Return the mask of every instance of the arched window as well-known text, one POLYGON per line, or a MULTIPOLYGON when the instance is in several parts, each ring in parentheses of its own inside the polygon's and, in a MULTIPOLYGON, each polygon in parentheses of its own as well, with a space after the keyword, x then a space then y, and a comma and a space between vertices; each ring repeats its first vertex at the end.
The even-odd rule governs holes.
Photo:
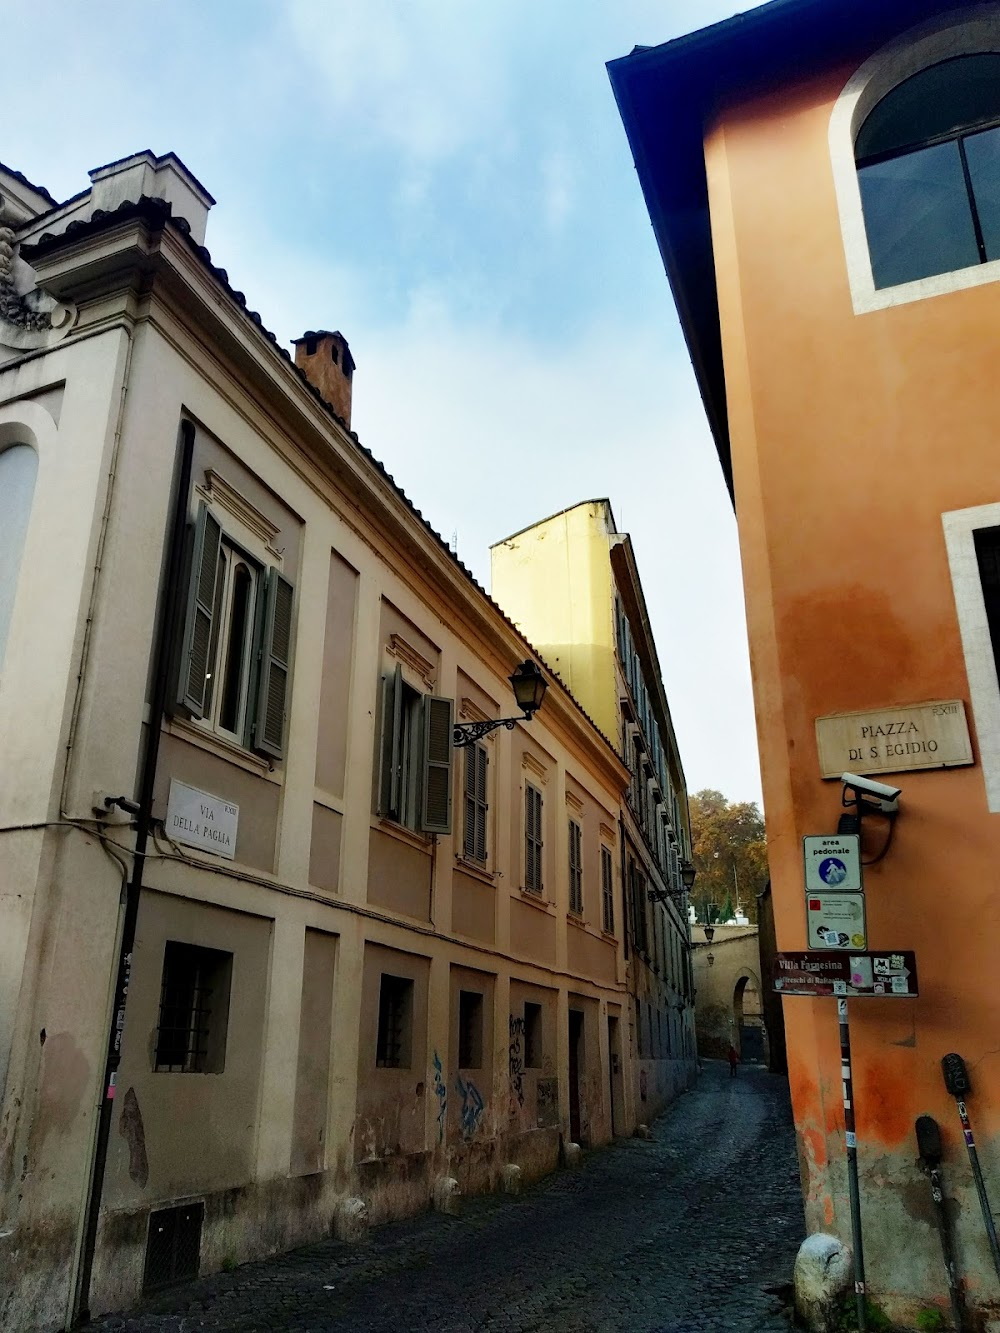
POLYGON ((922 69, 894 87, 870 110, 855 139, 855 158, 875 288, 882 289, 1000 259, 1000 53, 984 52, 949 58, 922 69))
POLYGON ((16 443, 0 450, 0 667, 2 665, 14 604, 22 555, 30 513, 37 470, 37 456, 34 449, 26 444, 16 443))

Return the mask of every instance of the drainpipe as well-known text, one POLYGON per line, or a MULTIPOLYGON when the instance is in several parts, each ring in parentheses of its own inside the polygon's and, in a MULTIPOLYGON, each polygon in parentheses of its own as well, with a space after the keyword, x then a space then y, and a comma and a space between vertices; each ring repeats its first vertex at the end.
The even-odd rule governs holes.
POLYGON ((166 707, 185 548, 188 502, 193 464, 194 426, 185 420, 181 425, 179 459, 164 588, 156 634, 153 679, 147 738, 141 774, 132 872, 126 890, 124 918, 114 980, 114 1004, 108 1036, 105 1071, 98 1121, 76 1299, 75 1323, 88 1322, 90 1290, 105 1177, 118 1068, 121 1062, 121 1046, 147 845, 152 822, 152 804, 163 720, 166 707))

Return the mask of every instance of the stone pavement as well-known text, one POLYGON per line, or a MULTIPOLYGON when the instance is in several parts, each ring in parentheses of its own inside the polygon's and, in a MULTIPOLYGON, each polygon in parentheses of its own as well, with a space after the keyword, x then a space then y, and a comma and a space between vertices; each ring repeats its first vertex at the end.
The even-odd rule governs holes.
POLYGON ((128 1317, 108 1316, 88 1326, 89 1333, 193 1333, 221 1329, 234 1333, 361 1333, 423 1333, 716 1333, 790 1333, 771 1288, 788 1282, 804 1227, 786 1082, 752 1066, 742 1066, 735 1080, 721 1063, 707 1061, 696 1089, 680 1098, 654 1126, 652 1141, 628 1140, 587 1155, 579 1170, 560 1172, 516 1197, 496 1195, 468 1199, 459 1218, 430 1213, 375 1229, 360 1246, 330 1241, 173 1289, 128 1317))

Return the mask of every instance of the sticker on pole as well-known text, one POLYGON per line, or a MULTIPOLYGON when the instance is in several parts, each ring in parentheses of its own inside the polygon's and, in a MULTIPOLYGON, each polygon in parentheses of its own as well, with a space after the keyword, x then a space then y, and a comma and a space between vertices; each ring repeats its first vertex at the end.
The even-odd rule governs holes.
POLYGON ((806 836, 803 841, 806 892, 830 893, 835 892, 851 893, 863 891, 859 835, 828 835, 806 836))
POLYGON ((890 997, 913 998, 918 995, 916 958, 912 951, 872 951, 851 953, 812 950, 778 953, 775 957, 773 975, 774 990, 783 995, 854 998, 867 997, 890 997))
POLYGON ((862 893, 823 892, 806 894, 806 919, 809 948, 814 949, 843 949, 864 950, 867 946, 865 899, 862 893))

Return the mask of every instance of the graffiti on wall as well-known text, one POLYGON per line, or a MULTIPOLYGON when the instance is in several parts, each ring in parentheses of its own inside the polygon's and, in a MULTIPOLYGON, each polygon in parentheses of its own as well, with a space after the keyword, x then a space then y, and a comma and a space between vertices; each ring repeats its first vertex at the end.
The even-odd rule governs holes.
POLYGON ((513 1093, 519 1105, 523 1107, 524 1103, 523 1078, 524 1074, 523 1043, 525 1028, 525 1018, 510 1015, 509 1022, 509 1075, 513 1093))
POLYGON ((477 1087, 471 1079, 464 1081, 460 1075, 456 1078, 456 1086, 462 1098, 462 1103, 460 1115, 463 1135, 470 1138, 476 1131, 480 1123, 484 1109, 484 1101, 477 1087))
POLYGON ((438 1100, 439 1108, 436 1118, 438 1126, 438 1141, 439 1145, 443 1142, 447 1107, 447 1090, 443 1075, 443 1067, 439 1055, 435 1049, 433 1061, 434 1073, 433 1085, 434 1093, 438 1100))

